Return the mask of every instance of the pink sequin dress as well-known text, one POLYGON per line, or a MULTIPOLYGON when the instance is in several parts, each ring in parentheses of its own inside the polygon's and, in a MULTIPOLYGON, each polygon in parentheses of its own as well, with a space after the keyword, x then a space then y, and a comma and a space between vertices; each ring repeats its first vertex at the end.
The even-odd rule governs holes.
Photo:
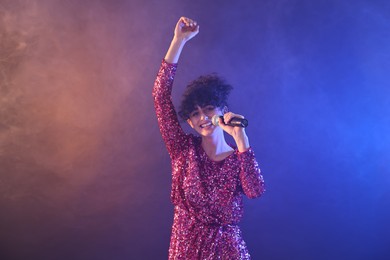
POLYGON ((244 194, 250 198, 259 197, 264 191, 263 179, 252 149, 242 153, 237 150, 222 161, 215 162, 208 157, 201 146, 201 138, 192 134, 185 134, 180 125, 171 97, 172 87, 177 65, 168 63, 163 60, 154 85, 153 92, 154 101, 159 127, 171 159, 172 173, 172 182, 171 199, 174 206, 174 215, 169 252, 169 259, 184 259, 188 260, 199 259, 251 259, 238 224, 243 216, 243 204, 242 195, 244 194))

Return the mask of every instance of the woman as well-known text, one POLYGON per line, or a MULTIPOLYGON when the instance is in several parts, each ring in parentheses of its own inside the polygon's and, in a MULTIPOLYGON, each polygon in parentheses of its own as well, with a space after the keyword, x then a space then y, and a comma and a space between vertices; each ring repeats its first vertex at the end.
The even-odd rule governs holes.
POLYGON ((199 33, 199 27, 196 22, 188 18, 181 17, 176 25, 173 39, 159 70, 153 89, 154 102, 160 130, 171 159, 172 173, 172 186, 171 199, 174 205, 174 217, 169 252, 169 259, 251 259, 237 223, 242 219, 243 210, 242 193, 251 198, 259 197, 264 191, 263 179, 244 128, 236 126, 227 125, 232 118, 243 118, 243 116, 227 112, 226 99, 232 87, 214 75, 203 76, 193 82, 187 87, 180 109, 179 114, 199 135, 185 134, 180 125, 171 97, 172 86, 179 58, 185 43, 199 33), (236 143, 236 147, 229 146, 225 140, 224 132, 230 134, 236 143), (214 115, 223 116, 219 121, 219 126, 212 125, 211 119, 214 115))

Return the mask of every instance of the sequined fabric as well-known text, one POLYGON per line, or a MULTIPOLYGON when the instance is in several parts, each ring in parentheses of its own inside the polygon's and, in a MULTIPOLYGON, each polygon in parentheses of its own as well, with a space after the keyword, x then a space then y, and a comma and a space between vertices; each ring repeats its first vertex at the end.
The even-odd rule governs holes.
POLYGON ((216 162, 211 160, 206 154, 201 146, 201 138, 191 134, 185 134, 180 125, 171 98, 172 86, 178 64, 169 64, 163 60, 154 85, 153 92, 154 101, 159 127, 171 159, 172 173, 172 183, 171 200, 174 205, 174 217, 169 252, 169 259, 222 259, 226 260, 251 259, 238 225, 243 215, 243 204, 242 195, 244 194, 250 198, 259 197, 264 191, 263 178, 251 147, 247 152, 239 153, 237 150, 222 161, 216 162))

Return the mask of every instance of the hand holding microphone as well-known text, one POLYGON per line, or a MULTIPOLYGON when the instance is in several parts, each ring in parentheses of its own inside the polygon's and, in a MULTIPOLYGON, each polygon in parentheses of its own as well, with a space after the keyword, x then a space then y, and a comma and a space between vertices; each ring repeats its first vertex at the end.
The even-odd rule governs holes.
POLYGON ((224 116, 214 115, 211 120, 213 125, 218 126, 219 124, 219 118, 221 118, 223 123, 227 125, 235 127, 236 126, 244 128, 248 126, 248 120, 244 118, 236 117, 235 116, 233 117, 227 122, 224 121, 224 116))
POLYGON ((238 149, 238 151, 242 152, 246 151, 250 147, 248 138, 245 132, 245 129, 248 125, 248 120, 243 117, 243 116, 235 114, 228 112, 222 116, 218 115, 214 115, 211 120, 213 125, 221 127, 224 131, 231 135, 235 141, 238 149))

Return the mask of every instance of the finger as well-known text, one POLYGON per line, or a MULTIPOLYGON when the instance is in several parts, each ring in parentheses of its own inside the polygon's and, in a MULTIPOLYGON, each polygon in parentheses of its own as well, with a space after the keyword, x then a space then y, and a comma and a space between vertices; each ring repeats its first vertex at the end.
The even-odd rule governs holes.
POLYGON ((219 126, 222 130, 230 135, 232 135, 233 129, 233 127, 228 125, 224 124, 223 120, 220 117, 219 121, 220 119, 219 124, 219 126))
POLYGON ((244 119, 245 117, 243 115, 237 114, 233 114, 232 117, 235 117, 244 119))
POLYGON ((198 25, 194 28, 193 32, 194 32, 198 33, 199 31, 200 26, 198 25))
POLYGON ((177 22, 175 30, 179 30, 177 29, 181 30, 185 27, 185 23, 182 18, 181 19, 180 18, 178 22, 177 22))
POLYGON ((222 118, 217 119, 219 120, 218 126, 220 127, 225 131, 226 131, 226 127, 228 127, 228 125, 226 125, 224 119, 222 118))
POLYGON ((184 26, 187 31, 192 31, 194 32, 198 30, 197 26, 198 26, 196 21, 186 17, 182 17, 181 20, 182 21, 184 26))
POLYGON ((227 113, 225 113, 223 117, 224 117, 225 124, 226 123, 228 123, 231 119, 233 117, 233 113, 229 112, 227 113))
POLYGON ((227 112, 233 117, 245 118, 243 117, 245 116, 238 114, 236 114, 232 112, 227 112))
POLYGON ((180 20, 185 26, 190 26, 190 25, 192 21, 192 20, 186 17, 181 17, 180 20))
POLYGON ((195 26, 197 27, 185 27, 184 26, 183 31, 187 32, 191 32, 193 35, 194 37, 199 31, 199 26, 195 26))
POLYGON ((235 114, 231 112, 227 112, 229 113, 224 114, 224 118, 227 120, 230 120, 235 117, 238 118, 242 118, 242 119, 246 118, 244 116, 239 114, 235 114))
POLYGON ((224 117, 224 121, 227 125, 233 118, 240 118, 244 119, 244 116, 237 114, 231 113, 233 112, 227 112, 229 113, 225 113, 223 117, 224 117))
POLYGON ((185 19, 187 24, 189 25, 187 26, 196 26, 197 24, 197 22, 196 21, 189 18, 187 18, 185 19))
POLYGON ((185 25, 186 23, 186 18, 185 17, 181 17, 178 22, 178 24, 185 25))

